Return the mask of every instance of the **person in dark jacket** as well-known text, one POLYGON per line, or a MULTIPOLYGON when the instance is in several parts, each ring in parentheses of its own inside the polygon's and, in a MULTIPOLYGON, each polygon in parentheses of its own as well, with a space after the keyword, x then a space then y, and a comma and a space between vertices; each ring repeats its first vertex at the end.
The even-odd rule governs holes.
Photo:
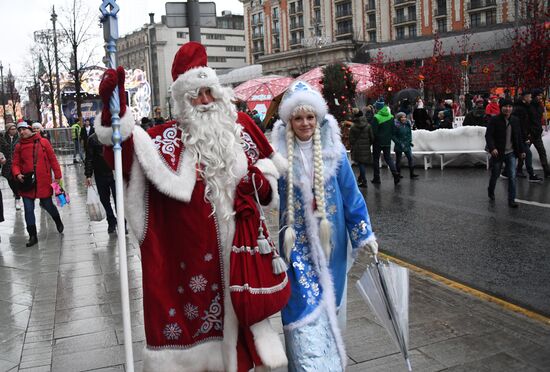
POLYGON ((474 108, 466 114, 464 119, 463 126, 480 126, 487 127, 487 116, 485 112, 484 104, 484 100, 482 98, 478 98, 475 103, 474 108))
POLYGON ((532 96, 533 98, 530 106, 531 116, 532 120, 530 130, 531 141, 539 155, 540 161, 544 171, 544 178, 550 178, 550 168, 548 164, 547 154, 542 139, 543 128, 542 127, 544 111, 543 102, 543 90, 534 90, 532 96))
POLYGON ((410 178, 414 179, 418 178, 418 175, 414 174, 414 164, 412 154, 412 133, 411 124, 407 117, 406 113, 402 112, 396 113, 396 118, 392 133, 392 140, 394 143, 394 149, 396 156, 395 164, 397 172, 400 176, 400 163, 403 152, 407 158, 410 174, 410 178))
POLYGON ((116 193, 115 182, 112 170, 103 157, 103 145, 99 142, 94 132, 88 139, 85 164, 86 187, 92 187, 92 176, 94 176, 100 200, 105 209, 108 225, 108 233, 113 233, 116 231, 117 221, 110 200, 112 194, 116 204, 116 193))
POLYGON ((500 174, 503 162, 508 170, 508 203, 511 208, 517 208, 518 204, 515 202, 516 190, 516 179, 515 175, 517 158, 525 158, 525 152, 524 145, 522 140, 520 124, 516 117, 512 116, 513 104, 510 100, 504 99, 501 103, 501 114, 492 117, 488 124, 486 134, 486 147, 491 156, 490 162, 491 170, 491 174, 488 189, 488 196, 491 201, 495 200, 495 190, 496 182, 500 174))
POLYGON ((16 125, 12 123, 6 125, 6 130, 4 134, 0 139, 0 150, 6 159, 6 163, 3 164, 1 174, 6 178, 14 196, 15 210, 21 210, 22 206, 21 197, 18 190, 18 180, 13 177, 11 170, 14 151, 19 140, 16 125))
POLYGON ((518 118, 520 124, 522 139, 524 146, 526 155, 524 159, 519 158, 518 161, 516 173, 516 177, 520 178, 524 178, 526 177, 523 171, 523 165, 525 164, 529 177, 529 182, 542 182, 542 180, 539 176, 535 174, 532 164, 532 153, 530 149, 532 143, 531 128, 533 120, 530 106, 532 99, 531 93, 527 91, 523 91, 516 103, 513 110, 512 115, 518 118))
POLYGON ((391 115, 389 108, 383 101, 379 101, 375 104, 378 111, 375 115, 372 126, 374 136, 373 151, 373 161, 374 177, 371 182, 374 184, 380 184, 380 173, 379 166, 380 152, 383 152, 384 159, 391 171, 394 178, 394 184, 399 184, 400 179, 391 155, 391 141, 393 126, 393 115, 391 115))
POLYGON ((417 100, 416 106, 413 112, 414 125, 416 129, 433 130, 433 123, 431 118, 428 112, 424 106, 423 102, 419 97, 417 100))
POLYGON ((349 136, 349 142, 351 146, 351 159, 356 162, 359 168, 358 186, 365 188, 367 187, 366 168, 368 162, 372 161, 371 145, 372 145, 374 138, 371 126, 367 119, 360 110, 354 108, 354 117, 353 124, 350 129, 349 136))
POLYGON ((18 124, 17 128, 19 133, 20 139, 16 146, 14 153, 12 167, 12 174, 22 185, 25 178, 24 174, 28 174, 34 171, 36 181, 34 185, 31 189, 27 190, 20 189, 20 194, 23 199, 27 229, 30 237, 26 245, 28 247, 38 244, 36 223, 34 211, 35 203, 35 199, 40 199, 40 204, 51 216, 55 222, 58 232, 62 233, 64 229, 59 212, 53 203, 52 198, 53 193, 52 182, 52 171, 54 176, 55 182, 59 183, 62 176, 60 166, 49 141, 38 134, 32 132, 31 128, 27 123, 23 122, 18 124))
POLYGON ((80 132, 80 137, 82 144, 84 148, 84 151, 86 154, 87 148, 88 139, 95 131, 94 127, 91 124, 90 119, 86 118, 88 119, 84 119, 84 124, 80 132))

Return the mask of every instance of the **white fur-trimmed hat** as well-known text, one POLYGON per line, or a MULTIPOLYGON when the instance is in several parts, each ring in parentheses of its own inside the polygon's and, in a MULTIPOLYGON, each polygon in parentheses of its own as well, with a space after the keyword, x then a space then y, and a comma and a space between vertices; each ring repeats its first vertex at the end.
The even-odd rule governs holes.
POLYGON ((180 47, 174 58, 171 71, 172 77, 174 81, 171 87, 172 93, 179 96, 186 92, 193 91, 203 87, 209 87, 220 84, 215 71, 207 66, 207 56, 205 47, 201 44, 197 42, 188 42, 180 47))
POLYGON ((289 123, 290 117, 295 108, 300 105, 309 105, 313 107, 318 121, 322 121, 328 111, 327 105, 321 94, 307 83, 303 81, 294 81, 284 94, 279 107, 279 116, 285 123, 289 123))

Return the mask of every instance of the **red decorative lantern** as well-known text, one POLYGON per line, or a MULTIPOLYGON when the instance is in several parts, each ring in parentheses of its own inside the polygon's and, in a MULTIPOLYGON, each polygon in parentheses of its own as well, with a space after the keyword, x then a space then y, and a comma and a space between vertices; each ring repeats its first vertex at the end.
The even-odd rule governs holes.
POLYGON ((421 74, 419 74, 418 77, 419 80, 422 81, 425 79, 425 76, 421 74))

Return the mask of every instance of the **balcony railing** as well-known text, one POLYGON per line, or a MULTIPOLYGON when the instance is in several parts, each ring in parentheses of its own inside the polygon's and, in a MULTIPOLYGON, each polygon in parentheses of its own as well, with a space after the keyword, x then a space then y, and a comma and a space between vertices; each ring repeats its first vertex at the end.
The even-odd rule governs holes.
POLYGON ((291 38, 289 42, 290 46, 301 46, 301 39, 295 38, 291 38))
POLYGON ((376 22, 371 22, 373 23, 367 22, 366 24, 366 28, 367 30, 372 29, 376 29, 376 22))
POLYGON ((303 21, 299 22, 291 22, 290 25, 290 30, 298 29, 299 28, 303 28, 304 26, 303 21))
POLYGON ((470 1, 467 5, 467 9, 470 10, 476 10, 496 6, 496 0, 478 0, 474 1, 470 1))
POLYGON ((403 4, 412 3, 416 3, 416 0, 395 0, 394 2, 394 6, 405 5, 403 4))
POLYGON ((353 34, 353 28, 351 27, 344 27, 336 30, 336 36, 340 36, 344 35, 353 34))
POLYGON ((263 33, 257 32, 256 33, 252 33, 252 38, 255 39, 263 39, 264 35, 263 33))
POLYGON ((445 8, 437 8, 434 13, 434 17, 446 16, 447 14, 447 9, 445 8))
POLYGON ((289 15, 301 14, 303 11, 303 7, 297 7, 295 8, 290 8, 289 13, 289 15))
POLYGON ((264 48, 262 47, 258 48, 257 47, 253 48, 253 54, 265 53, 264 52, 264 48))
POLYGON ((336 12, 336 18, 352 17, 353 13, 351 9, 346 9, 344 10, 340 10, 336 12))
POLYGON ((394 25, 407 23, 412 22, 416 22, 416 14, 411 14, 413 15, 393 17, 393 21, 394 25))

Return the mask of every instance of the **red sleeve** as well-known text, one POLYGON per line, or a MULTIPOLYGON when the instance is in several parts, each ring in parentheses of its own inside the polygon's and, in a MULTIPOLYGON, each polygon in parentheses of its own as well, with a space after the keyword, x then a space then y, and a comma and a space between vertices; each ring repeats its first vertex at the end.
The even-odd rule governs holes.
POLYGON ((237 123, 243 126, 243 130, 248 133, 254 142, 257 146, 260 152, 260 158, 268 158, 274 153, 273 149, 264 134, 252 119, 246 114, 242 112, 238 113, 237 123))
POLYGON ((20 143, 17 143, 14 150, 12 162, 12 166, 11 170, 14 177, 16 177, 21 173, 20 168, 20 147, 21 147, 20 143))
POLYGON ((54 178, 57 179, 61 179, 62 177, 62 173, 59 164, 52 147, 50 143, 47 139, 41 138, 40 141, 42 147, 45 151, 49 162, 52 169, 54 173, 54 178))
MULTIPOLYGON (((122 143, 122 159, 123 177, 128 178, 131 170, 133 159, 134 150, 133 141, 133 137, 131 136, 122 143)), ((104 158, 108 165, 114 170, 114 151, 112 146, 103 146, 103 152, 104 158)))

